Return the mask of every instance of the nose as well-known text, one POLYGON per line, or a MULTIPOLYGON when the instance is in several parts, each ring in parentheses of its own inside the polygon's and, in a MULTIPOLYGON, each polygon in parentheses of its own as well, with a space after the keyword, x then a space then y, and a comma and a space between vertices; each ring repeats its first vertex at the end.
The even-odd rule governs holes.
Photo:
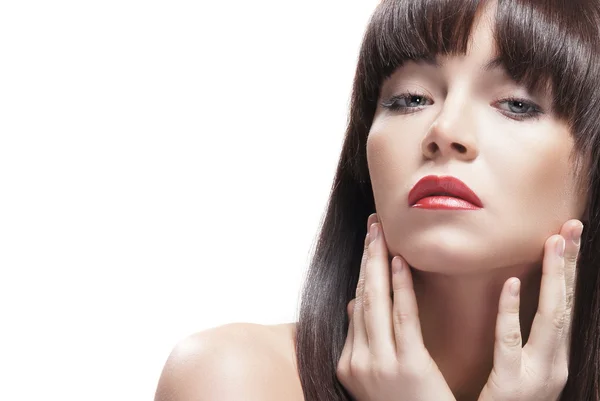
POLYGON ((425 158, 430 159, 442 158, 446 159, 453 158, 465 161, 470 161, 475 159, 478 155, 479 151, 475 133, 476 129, 472 123, 473 119, 467 112, 450 114, 449 110, 443 110, 431 126, 422 142, 422 152, 425 158))

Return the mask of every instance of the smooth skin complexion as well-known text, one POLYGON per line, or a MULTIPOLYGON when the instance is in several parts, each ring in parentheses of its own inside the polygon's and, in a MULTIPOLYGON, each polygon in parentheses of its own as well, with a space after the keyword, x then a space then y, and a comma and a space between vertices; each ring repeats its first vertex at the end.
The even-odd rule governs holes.
MULTIPOLYGON (((576 220, 571 220, 562 227, 560 235, 553 235, 545 244, 540 300, 528 343, 523 347, 520 327, 531 323, 531 318, 519 320, 520 296, 520 280, 514 277, 506 281, 501 288, 500 302, 497 306, 495 333, 492 326, 493 370, 484 364, 492 361, 473 361, 458 354, 461 350, 450 349, 437 355, 427 350, 433 348, 424 344, 412 273, 401 256, 394 257, 390 265, 385 239, 376 215, 372 214, 368 220, 369 232, 365 240, 365 247, 356 299, 347 306, 350 319, 349 333, 337 369, 337 377, 358 401, 427 400, 447 401, 462 400, 497 401, 522 400, 557 400, 567 380, 571 313, 573 305, 573 286, 582 225, 576 220), (476 370, 478 362, 484 374, 476 370), (462 383, 473 385, 471 389, 462 383)), ((444 344, 444 331, 430 337, 444 344)), ((459 343, 468 355, 471 351, 467 341, 459 343)), ((458 332, 468 332, 456 324, 451 326, 458 332)))
MULTIPOLYGON (((377 213, 366 222, 371 231, 366 240, 356 298, 348 306, 350 326, 336 375, 358 401, 452 401, 557 400, 567 378, 573 288, 586 193, 578 187, 570 154, 574 143, 567 125, 556 118, 550 109, 552 93, 530 93, 509 78, 501 67, 494 68, 495 47, 492 38, 494 3, 490 3, 476 20, 467 55, 439 57, 435 63, 406 62, 384 82, 367 142, 367 156, 377 213), (411 188, 421 177, 432 175, 453 175, 467 184, 484 203, 479 210, 432 210, 411 208, 406 199, 411 188)), ((231 324, 193 335, 177 345, 166 364, 157 389, 155 401, 303 400, 294 353, 294 324, 275 325, 231 324)))
POLYGON ((553 116, 550 109, 551 93, 531 94, 508 77, 502 67, 494 67, 495 49, 492 30, 495 8, 488 6, 475 24, 468 53, 463 57, 438 57, 437 63, 407 62, 384 83, 367 143, 367 157, 379 222, 369 221, 372 243, 365 248, 366 256, 354 303, 350 303, 351 327, 338 368, 338 378, 357 400, 462 400, 556 400, 567 381, 568 345, 574 278, 582 224, 576 217, 584 215, 585 195, 577 186, 570 156, 574 143, 567 125, 553 116), (428 174, 456 176, 468 185, 483 201, 483 208, 475 210, 431 210, 408 207, 407 197, 411 187, 420 179, 428 174), (391 268, 388 258, 395 256, 391 268), (389 273, 396 266, 398 274, 389 273))

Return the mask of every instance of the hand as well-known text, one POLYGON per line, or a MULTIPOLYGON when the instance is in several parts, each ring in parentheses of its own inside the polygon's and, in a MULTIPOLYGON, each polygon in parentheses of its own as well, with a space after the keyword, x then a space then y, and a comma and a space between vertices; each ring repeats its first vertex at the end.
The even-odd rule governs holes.
POLYGON ((436 364, 424 346, 410 269, 401 257, 396 256, 392 262, 392 274, 393 302, 390 296, 390 265, 386 242, 379 223, 371 224, 376 221, 375 215, 371 215, 368 221, 369 233, 366 238, 356 296, 348 305, 349 329, 336 372, 338 379, 357 401, 413 401, 417 400, 432 401, 456 401, 436 364))
POLYGON ((560 234, 551 236, 545 243, 539 303, 527 344, 523 348, 519 320, 519 279, 511 278, 505 282, 500 298, 496 329, 493 369, 479 397, 478 401, 499 401, 520 400, 553 401, 558 399, 567 381, 570 350, 570 338, 576 269, 582 225, 578 220, 570 220, 562 226, 560 234), (564 243, 564 257, 560 256, 558 249, 562 249, 564 243), (511 295, 510 288, 515 288, 517 295, 511 295))

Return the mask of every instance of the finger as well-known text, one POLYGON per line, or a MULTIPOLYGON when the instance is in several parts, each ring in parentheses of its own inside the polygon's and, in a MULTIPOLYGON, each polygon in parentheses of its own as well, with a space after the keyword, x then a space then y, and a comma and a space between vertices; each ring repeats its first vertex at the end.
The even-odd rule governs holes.
POLYGON ((546 241, 543 260, 541 286, 537 312, 534 319, 528 341, 525 347, 527 353, 538 358, 542 366, 551 366, 561 341, 565 324, 566 302, 565 265, 563 254, 565 246, 564 238, 559 235, 553 235, 546 241))
POLYGON ((345 367, 349 367, 349 363, 352 357, 352 352, 354 340, 353 314, 353 310, 355 302, 355 299, 352 299, 347 306, 347 313, 349 320, 349 324, 347 333, 345 341, 340 358, 337 364, 345 367))
POLYGON ((389 295, 390 291, 390 266, 388 260, 388 252, 384 234, 380 223, 375 223, 370 228, 370 234, 371 241, 368 248, 368 257, 366 263, 365 280, 363 298, 364 317, 370 351, 376 361, 381 361, 385 358, 389 358, 395 354, 395 348, 392 324, 392 301, 389 295))
POLYGON ((498 313, 495 332, 494 357, 493 361, 494 369, 498 375, 508 382, 517 383, 521 373, 522 351, 522 339, 520 327, 519 315, 520 295, 520 280, 516 278, 511 278, 505 282, 500 297, 498 313))
POLYGON ((572 323, 577 272, 577 263, 580 250, 581 236, 583 229, 583 224, 578 220, 571 220, 562 226, 561 235, 566 239, 565 254, 565 274, 566 296, 566 308, 567 320, 565 330, 563 330, 563 345, 560 349, 559 353, 559 357, 567 360, 570 353, 570 346, 572 323))
MULTIPOLYGON (((365 238, 358 282, 357 286, 352 318, 353 324, 353 353, 362 357, 368 356, 368 342, 367 333, 364 321, 363 308, 363 298, 366 267, 365 269, 368 252, 368 245, 370 241, 370 237, 368 233, 365 238), (364 355, 359 355, 361 351, 364 355)), ((367 230, 376 220, 376 214, 371 214, 368 219, 367 226, 367 230)))
POLYGON ((393 307, 392 315, 395 344, 396 346, 396 354, 398 358, 410 358, 410 352, 419 350, 423 343, 417 304, 410 268, 404 259, 397 255, 392 261, 392 273, 393 307))

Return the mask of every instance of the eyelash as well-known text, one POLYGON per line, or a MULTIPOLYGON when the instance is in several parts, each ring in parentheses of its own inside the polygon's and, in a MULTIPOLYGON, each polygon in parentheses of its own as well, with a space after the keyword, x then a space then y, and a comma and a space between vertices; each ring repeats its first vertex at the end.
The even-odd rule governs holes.
MULTIPOLYGON (((533 118, 538 118, 543 113, 539 106, 525 99, 510 97, 508 98, 503 98, 495 101, 494 104, 498 104, 507 102, 510 103, 521 103, 531 111, 524 113, 516 113, 504 110, 500 112, 507 117, 516 120, 521 121, 533 118)), ((393 96, 388 101, 380 103, 382 106, 392 111, 398 112, 402 114, 410 114, 415 111, 407 111, 407 109, 413 109, 420 110, 423 106, 412 107, 400 106, 396 103, 399 101, 407 98, 418 97, 431 100, 424 95, 417 93, 406 92, 402 94, 393 96)))

